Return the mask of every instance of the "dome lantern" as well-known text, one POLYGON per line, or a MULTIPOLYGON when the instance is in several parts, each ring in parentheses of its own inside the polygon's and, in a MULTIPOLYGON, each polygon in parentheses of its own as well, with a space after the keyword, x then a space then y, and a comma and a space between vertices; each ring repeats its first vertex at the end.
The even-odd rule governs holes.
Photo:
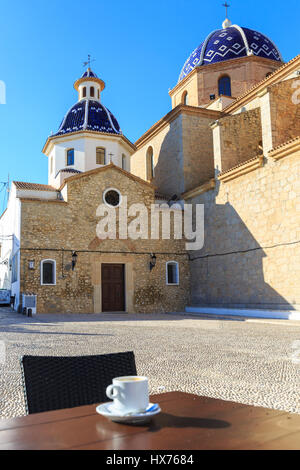
POLYGON ((74 84, 74 88, 78 91, 78 101, 85 99, 91 99, 100 102, 101 93, 105 87, 105 82, 97 77, 97 75, 92 71, 90 67, 84 73, 81 78, 77 80, 74 84))

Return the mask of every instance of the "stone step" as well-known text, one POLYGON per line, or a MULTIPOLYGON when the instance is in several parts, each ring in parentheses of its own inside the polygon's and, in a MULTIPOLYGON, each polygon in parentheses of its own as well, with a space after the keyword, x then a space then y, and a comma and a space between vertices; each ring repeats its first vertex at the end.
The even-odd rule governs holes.
POLYGON ((201 314, 211 315, 228 316, 235 316, 253 318, 260 318, 290 320, 300 320, 300 312, 291 310, 273 310, 251 309, 224 308, 218 307, 189 306, 188 306, 185 308, 186 313, 201 314))

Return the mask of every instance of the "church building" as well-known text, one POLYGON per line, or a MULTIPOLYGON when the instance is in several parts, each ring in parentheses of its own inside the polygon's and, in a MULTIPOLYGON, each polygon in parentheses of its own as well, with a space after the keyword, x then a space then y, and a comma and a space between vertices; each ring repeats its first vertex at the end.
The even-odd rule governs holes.
POLYGON ((210 33, 191 54, 183 66, 176 84, 170 91, 171 110, 150 128, 134 143, 124 136, 116 118, 103 103, 102 96, 105 84, 90 68, 73 84, 79 99, 65 115, 56 134, 49 136, 43 149, 48 161, 48 185, 13 181, 7 209, 0 219, 1 251, 0 287, 10 287, 15 300, 15 309, 23 309, 23 294, 36 294, 38 313, 165 312, 181 311, 215 313, 223 309, 250 309, 297 312, 300 308, 300 216, 299 185, 300 151, 300 55, 285 63, 275 43, 262 33, 232 23, 226 18, 221 28, 210 33), (174 218, 184 205, 204 206, 204 246, 195 251, 188 250, 184 239, 163 236, 132 239, 120 236, 120 226, 116 239, 101 239, 97 234, 100 203, 120 211, 125 200, 128 205, 142 205, 150 210, 153 205, 163 203, 165 214, 174 218))

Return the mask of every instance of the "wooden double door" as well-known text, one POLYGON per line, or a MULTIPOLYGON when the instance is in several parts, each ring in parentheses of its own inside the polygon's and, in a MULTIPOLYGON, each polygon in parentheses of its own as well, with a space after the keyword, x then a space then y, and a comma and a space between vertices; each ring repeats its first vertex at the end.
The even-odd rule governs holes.
POLYGON ((102 264, 101 270, 102 286, 102 312, 125 312, 125 264, 102 264))

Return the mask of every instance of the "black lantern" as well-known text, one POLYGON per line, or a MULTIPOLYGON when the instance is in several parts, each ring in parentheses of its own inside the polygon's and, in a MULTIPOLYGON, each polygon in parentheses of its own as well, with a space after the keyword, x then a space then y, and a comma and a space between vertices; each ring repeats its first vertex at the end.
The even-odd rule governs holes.
POLYGON ((72 270, 74 271, 77 261, 77 258, 78 256, 75 250, 73 253, 72 251, 72 270))
POLYGON ((155 254, 151 254, 150 257, 151 255, 150 264, 150 271, 152 271, 152 269, 156 266, 156 262, 157 258, 155 254))

